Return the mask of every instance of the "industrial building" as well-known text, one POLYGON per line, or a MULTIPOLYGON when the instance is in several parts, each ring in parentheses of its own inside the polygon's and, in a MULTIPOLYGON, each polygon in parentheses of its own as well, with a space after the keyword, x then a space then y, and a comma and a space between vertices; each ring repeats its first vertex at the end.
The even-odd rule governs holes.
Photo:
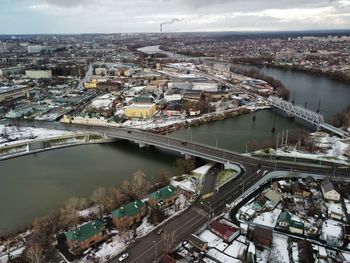
POLYGON ((154 103, 152 104, 133 104, 129 106, 126 107, 124 111, 125 116, 129 118, 138 118, 145 119, 152 118, 153 116, 156 112, 156 104, 154 103))

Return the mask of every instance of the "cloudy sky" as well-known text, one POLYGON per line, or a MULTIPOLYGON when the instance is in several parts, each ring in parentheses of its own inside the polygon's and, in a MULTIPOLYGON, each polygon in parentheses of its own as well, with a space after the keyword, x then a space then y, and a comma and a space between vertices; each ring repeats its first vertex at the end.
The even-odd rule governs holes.
POLYGON ((0 0, 0 34, 29 33, 89 33, 98 32, 102 33, 119 32, 159 32, 159 23, 173 21, 175 22, 164 25, 164 31, 172 32, 187 31, 244 31, 326 29, 350 29, 350 0, 205 0, 0 0))

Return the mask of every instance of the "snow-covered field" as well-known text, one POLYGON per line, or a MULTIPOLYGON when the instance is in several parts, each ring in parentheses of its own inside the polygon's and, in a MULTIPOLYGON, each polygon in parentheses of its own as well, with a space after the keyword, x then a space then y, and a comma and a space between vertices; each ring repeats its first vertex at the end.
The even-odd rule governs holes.
POLYGON ((341 238, 342 232, 342 228, 340 223, 336 221, 331 219, 327 219, 327 220, 323 222, 322 229, 322 238, 323 240, 327 240, 331 237, 341 238))
POLYGON ((273 240, 272 253, 275 260, 282 263, 288 263, 290 262, 289 258, 288 243, 288 236, 274 234, 273 236, 273 240))

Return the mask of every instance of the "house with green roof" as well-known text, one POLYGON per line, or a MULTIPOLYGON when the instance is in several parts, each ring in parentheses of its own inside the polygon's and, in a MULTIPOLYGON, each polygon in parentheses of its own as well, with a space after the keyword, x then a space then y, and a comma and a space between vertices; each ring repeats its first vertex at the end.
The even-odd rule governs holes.
POLYGON ((107 237, 105 224, 101 220, 96 220, 84 224, 72 230, 65 233, 66 241, 70 250, 74 254, 79 255, 86 249, 101 241, 106 239, 107 237))
POLYGON ((124 229, 129 228, 135 224, 135 223, 140 222, 145 215, 146 213, 146 207, 145 203, 139 200, 138 200, 131 202, 126 205, 121 207, 117 209, 112 212, 112 218, 113 222, 117 229, 124 229))
POLYGON ((149 195, 149 200, 150 206, 154 207, 154 208, 158 207, 159 208, 164 208, 174 204, 176 199, 178 198, 178 193, 177 188, 172 185, 171 185, 164 187, 154 192, 149 195))
POLYGON ((300 219, 293 215, 292 215, 286 211, 285 211, 281 213, 277 221, 277 225, 280 227, 287 229, 288 229, 289 232, 294 233, 303 234, 304 228, 304 223, 300 221, 300 219))

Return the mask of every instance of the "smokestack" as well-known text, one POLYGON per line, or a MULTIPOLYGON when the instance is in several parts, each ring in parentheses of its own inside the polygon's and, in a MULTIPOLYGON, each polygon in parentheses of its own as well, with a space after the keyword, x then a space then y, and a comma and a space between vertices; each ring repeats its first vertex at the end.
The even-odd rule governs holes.
POLYGON ((163 29, 162 28, 163 24, 160 24, 160 32, 161 34, 163 29))

